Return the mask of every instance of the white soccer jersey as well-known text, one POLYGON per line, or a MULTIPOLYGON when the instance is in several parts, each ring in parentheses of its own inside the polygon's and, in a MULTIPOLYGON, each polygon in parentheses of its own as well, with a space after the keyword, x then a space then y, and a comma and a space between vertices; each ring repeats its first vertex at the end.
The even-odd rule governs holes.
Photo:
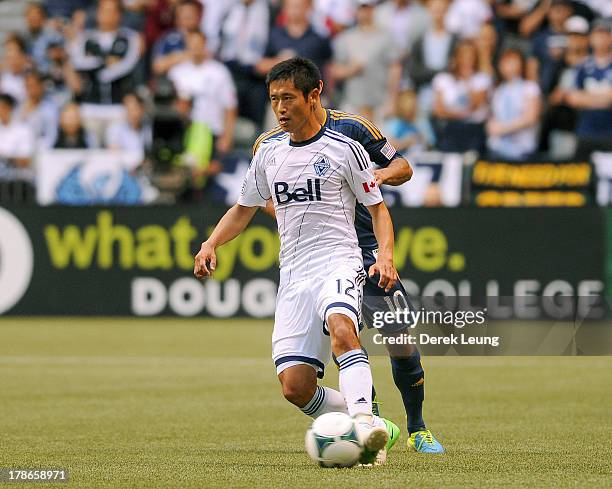
POLYGON ((238 203, 244 206, 265 206, 268 199, 272 198, 281 242, 280 260, 281 282, 291 282, 324 274, 333 266, 341 263, 361 265, 362 259, 354 225, 355 211, 355 199, 367 206, 382 202, 382 197, 371 168, 368 155, 359 143, 329 128, 322 128, 320 132, 310 140, 296 143, 291 141, 288 133, 282 133, 263 142, 253 159, 245 178, 238 203))

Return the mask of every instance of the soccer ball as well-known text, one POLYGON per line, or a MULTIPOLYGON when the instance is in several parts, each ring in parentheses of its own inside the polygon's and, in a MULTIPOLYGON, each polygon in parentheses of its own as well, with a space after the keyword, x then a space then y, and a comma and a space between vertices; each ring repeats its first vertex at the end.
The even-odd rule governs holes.
POLYGON ((331 412, 320 416, 314 421, 306 433, 305 442, 307 452, 311 459, 322 467, 351 467, 358 462, 362 451, 362 447, 353 418, 342 412, 331 412))

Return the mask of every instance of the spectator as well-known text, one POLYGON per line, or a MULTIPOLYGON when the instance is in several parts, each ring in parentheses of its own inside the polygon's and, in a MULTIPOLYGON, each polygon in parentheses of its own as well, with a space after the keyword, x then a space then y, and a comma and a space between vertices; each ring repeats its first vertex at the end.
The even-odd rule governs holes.
MULTIPOLYGON (((587 5, 585 1, 579 0, 565 0, 561 3, 556 0, 538 0, 537 5, 529 13, 520 20, 519 27, 519 32, 523 37, 527 38, 531 36, 544 28, 552 22, 559 23, 551 18, 560 16, 562 13, 560 8, 556 13, 551 13, 552 8, 563 4, 575 14, 590 20, 592 20, 594 16, 593 10, 587 5)), ((605 3, 609 0, 603 0, 605 3)))
POLYGON ((413 43, 426 31, 430 23, 430 19, 427 11, 418 0, 390 0, 383 3, 376 8, 375 16, 376 22, 381 28, 386 29, 391 33, 394 42, 399 49, 402 57, 406 55, 411 51, 413 43))
POLYGON ((147 119, 144 102, 137 94, 131 93, 124 96, 123 103, 126 113, 126 120, 110 126, 107 130, 105 140, 107 148, 134 152, 138 152, 141 156, 141 162, 151 147, 152 141, 152 130, 151 125, 147 119))
POLYGON ((551 103, 561 103, 567 94, 576 84, 576 78, 579 66, 588 58, 589 52, 589 24, 583 17, 574 16, 567 20, 565 24, 565 29, 567 37, 567 46, 564 52, 564 68, 559 79, 557 87, 558 91, 550 96, 551 103))
POLYGON ((22 168, 29 166, 34 153, 34 136, 30 129, 27 125, 17 121, 13 114, 14 109, 16 106, 16 100, 10 95, 1 93, 0 96, 0 161, 6 165, 22 168))
POLYGON ((62 41, 62 37, 60 33, 51 28, 47 24, 47 16, 45 8, 43 4, 34 2, 30 2, 26 8, 25 17, 27 29, 24 33, 23 37, 27 47, 27 51, 37 69, 42 72, 47 72, 49 65, 49 61, 47 57, 48 51, 48 47, 53 43, 58 43, 62 41))
POLYGON ((493 7, 495 12, 496 19, 496 23, 499 27, 504 41, 504 49, 511 47, 515 47, 527 52, 529 51, 529 41, 520 35, 519 30, 520 21, 530 13, 536 6, 539 0, 502 0, 494 3, 493 7))
POLYGON ((479 70, 492 76, 495 76, 495 66, 497 66, 499 58, 499 44, 497 31, 492 23, 485 23, 481 26, 479 34, 475 41, 478 53, 479 65, 479 70))
POLYGON ((427 6, 431 20, 431 25, 415 43, 407 65, 409 77, 417 89, 430 85, 435 75, 447 69, 451 55, 454 50, 457 41, 457 37, 451 34, 446 30, 444 20, 449 4, 448 0, 429 0, 427 6))
POLYGON ((53 42, 47 47, 47 56, 49 63, 46 73, 44 73, 49 94, 53 99, 58 107, 61 107, 72 99, 74 94, 80 93, 82 89, 82 82, 81 78, 75 70, 70 60, 63 41, 53 42))
POLYGON ((84 13, 88 9, 94 6, 96 2, 93 0, 45 0, 45 7, 50 18, 54 19, 58 19, 64 22, 72 18, 74 14, 80 12, 84 13))
POLYGON ((176 7, 175 22, 175 29, 169 32, 157 43, 153 57, 153 70, 155 74, 160 75, 166 74, 172 67, 189 59, 189 56, 186 49, 186 36, 191 32, 198 30, 202 11, 201 5, 195 0, 181 0, 176 7))
POLYGON ((233 5, 229 11, 221 28, 221 39, 220 58, 230 70, 237 88, 240 114, 250 119, 258 125, 262 124, 265 113, 268 96, 263 78, 256 72, 255 67, 262 58, 267 44, 269 19, 269 7, 266 0, 240 0, 233 5))
POLYGON ((600 17, 605 18, 612 18, 612 3, 608 0, 580 0, 581 3, 589 8, 592 12, 600 17))
POLYGON ((433 114, 436 118, 438 148, 443 151, 459 152, 471 150, 483 152, 485 139, 484 126, 488 110, 487 95, 491 85, 491 77, 485 73, 478 71, 478 62, 476 46, 470 41, 462 41, 457 46, 453 55, 450 72, 437 74, 433 81, 435 97, 433 114))
POLYGON ((174 85, 179 98, 193 101, 193 107, 191 113, 192 121, 206 124, 215 136, 215 157, 220 157, 231 149, 233 142, 233 137, 237 108, 237 100, 235 87, 228 69, 221 63, 213 59, 207 49, 205 35, 199 31, 193 31, 187 37, 187 50, 189 59, 173 67, 168 75, 174 85))
POLYGON ((285 26, 276 26, 271 30, 264 57, 256 66, 257 72, 265 76, 275 64, 296 56, 301 56, 311 59, 322 71, 331 56, 331 48, 328 39, 317 34, 314 30, 309 19, 312 11, 312 0, 284 0, 282 14, 286 21, 285 26))
POLYGON ((179 196, 181 200, 190 201, 201 199, 202 195, 202 190, 210 177, 219 173, 222 169, 221 163, 217 160, 212 160, 213 152, 213 134, 205 123, 197 122, 191 122, 192 105, 190 100, 177 98, 173 103, 173 112, 159 113, 154 121, 153 154, 157 156, 156 161, 157 186, 163 190, 179 196))
POLYGON ((57 137, 58 115, 58 107, 53 101, 45 96, 45 88, 41 74, 35 71, 30 71, 25 78, 25 84, 27 96, 25 101, 19 106, 15 113, 15 119, 28 125, 34 135, 37 148, 51 148, 57 137))
POLYGON ((80 73, 82 81, 81 98, 84 124, 91 130, 102 136, 108 123, 123 118, 124 112, 121 102, 125 94, 133 90, 135 83, 133 75, 141 54, 141 42, 137 32, 121 26, 122 12, 121 4, 116 0, 100 0, 97 10, 97 29, 85 31, 77 38, 72 60, 75 69, 80 73))
POLYGON ((245 67, 251 72, 254 64, 260 61, 263 56, 268 39, 269 7, 266 0, 238 0, 230 9, 221 27, 221 39, 220 58, 226 63, 230 63, 245 67))
POLYGON ((399 94, 395 112, 395 116, 389 119, 384 125, 386 134, 391 144, 400 152, 413 151, 411 152, 425 150, 426 144, 425 131, 421 130, 416 121, 417 109, 417 100, 416 93, 412 90, 405 90, 399 94))
POLYGON ((355 21, 355 4, 354 0, 314 0, 314 7, 313 23, 316 31, 324 36, 334 36, 353 25, 355 21))
POLYGON ((152 0, 146 8, 144 30, 145 44, 148 51, 168 32, 174 27, 175 10, 180 0, 152 0))
POLYGON ((200 17, 200 30, 206 35, 208 48, 211 53, 217 53, 219 48, 219 43, 220 27, 230 8, 236 0, 199 0, 203 6, 205 14, 200 17))
POLYGON ((537 148, 538 126, 541 107, 541 96, 539 88, 535 82, 524 79, 525 61, 521 52, 515 48, 504 51, 500 59, 499 68, 501 82, 494 92, 491 104, 491 115, 486 125, 486 130, 488 135, 487 144, 491 157, 511 160, 528 159, 533 156, 537 148))
POLYGON ((25 81, 24 80, 26 71, 30 66, 30 62, 27 56, 25 44, 21 38, 16 35, 9 35, 4 44, 4 58, 1 66, 0 77, 0 92, 11 95, 19 104, 26 99, 25 81))
MULTIPOLYGON (((152 148, 151 155, 154 169, 157 174, 163 175, 168 173, 177 161, 181 161, 181 153, 183 153, 185 146, 185 136, 191 123, 190 120, 192 107, 190 101, 182 100, 178 98, 174 98, 168 103, 169 110, 156 110, 152 112, 152 148)), ((209 135, 210 145, 212 148, 212 134, 209 135)))
POLYGON ((84 31, 87 29, 92 29, 96 27, 96 4, 92 3, 93 4, 86 9, 79 9, 74 12, 69 20, 57 19, 53 19, 52 24, 57 26, 57 30, 61 31, 67 41, 71 42, 83 35, 84 31))
POLYGON ((489 3, 485 0, 453 0, 446 16, 446 26, 447 30, 463 39, 474 39, 478 34, 482 25, 492 19, 493 15, 489 3))
POLYGON ((151 0, 122 0, 122 4, 124 9, 124 14, 122 20, 122 25, 141 32, 144 28, 145 20, 145 10, 151 2, 151 0))
MULTIPOLYGON (((186 178, 184 189, 178 196, 180 201, 200 201, 204 196, 203 190, 210 178, 218 174, 223 168, 218 156, 214 150, 215 137, 207 125, 196 120, 187 125, 183 140, 182 154, 175 160, 174 165, 186 178)), ((178 100, 178 112, 183 114, 191 105, 183 100, 178 100), (186 108, 181 108, 182 104, 186 108)))
POLYGON ((540 150, 547 151, 553 147, 555 154, 559 154, 559 150, 565 151, 570 158, 575 151, 575 136, 573 132, 576 126, 577 114, 576 110, 568 106, 566 100, 568 93, 575 88, 578 69, 589 56, 589 24, 585 18, 574 16, 566 21, 565 28, 567 36, 567 45, 564 56, 564 66, 556 86, 551 93, 548 99, 548 108, 544 114, 541 131, 540 150), (550 137, 557 137, 556 144, 549 141, 550 137), (559 136, 565 143, 559 142, 559 136))
POLYGON ((599 19, 594 22, 590 35, 590 43, 592 50, 592 55, 578 68, 575 88, 566 97, 568 104, 578 110, 577 134, 578 138, 577 158, 588 158, 593 151, 612 151, 612 40, 610 20, 599 19))
POLYGON ((178 98, 174 103, 174 114, 167 114, 170 118, 155 121, 154 152, 161 156, 157 161, 158 165, 155 177, 156 185, 163 193, 170 193, 169 197, 180 202, 192 202, 202 200, 207 194, 205 188, 211 177, 217 174, 222 170, 222 166, 218 159, 213 159, 213 134, 205 123, 195 121, 191 123, 190 118, 193 108, 190 100, 178 98))
POLYGON ((85 129, 82 123, 79 106, 74 103, 68 103, 61 109, 58 135, 53 147, 57 149, 94 149, 98 147, 95 135, 85 129))
POLYGON ((386 30, 374 23, 374 6, 377 0, 358 0, 357 25, 345 31, 338 36, 334 44, 334 61, 329 72, 335 81, 344 82, 342 101, 341 105, 347 110, 358 112, 372 121, 375 117, 374 110, 386 104, 391 107, 395 106, 401 74, 401 66, 399 62, 399 52, 391 37, 386 30))
POLYGON ((530 36, 539 29, 532 39, 532 57, 530 61, 529 78, 538 80, 543 93, 548 94, 553 87, 557 77, 563 65, 563 54, 566 43, 565 31, 564 27, 565 23, 572 15, 573 7, 570 0, 542 0, 536 9, 521 21, 520 30, 523 36, 530 36), (542 27, 545 20, 547 25, 542 27))

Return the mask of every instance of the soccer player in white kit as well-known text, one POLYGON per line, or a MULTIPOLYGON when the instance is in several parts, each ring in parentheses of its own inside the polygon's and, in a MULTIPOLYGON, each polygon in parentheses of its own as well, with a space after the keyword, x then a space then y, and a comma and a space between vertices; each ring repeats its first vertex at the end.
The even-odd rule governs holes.
POLYGON ((272 343, 272 354, 284 396, 308 415, 316 417, 327 412, 344 411, 356 418, 365 448, 362 463, 371 463, 377 452, 385 447, 390 436, 383 419, 373 416, 371 399, 372 379, 368 358, 358 342, 362 288, 366 275, 354 225, 356 199, 365 205, 372 216, 374 232, 379 245, 377 261, 367 272, 370 276, 380 274, 379 286, 387 290, 396 283, 397 273, 393 265, 393 225, 363 147, 351 139, 320 124, 316 116, 320 93, 320 74, 314 64, 301 58, 294 58, 275 66, 268 75, 267 83, 273 110, 284 133, 265 142, 254 157, 245 178, 238 203, 223 216, 208 240, 203 243, 195 261, 194 274, 199 277, 209 276, 216 267, 215 249, 238 235, 248 224, 259 207, 265 207, 268 199, 273 199, 280 237, 280 278, 272 343), (339 391, 317 385, 317 377, 321 377, 332 352, 339 363, 339 391))

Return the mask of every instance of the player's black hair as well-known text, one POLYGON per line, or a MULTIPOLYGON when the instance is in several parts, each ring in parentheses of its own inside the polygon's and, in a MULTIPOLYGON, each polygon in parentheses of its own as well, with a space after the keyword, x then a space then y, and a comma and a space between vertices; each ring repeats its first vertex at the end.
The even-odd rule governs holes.
POLYGON ((266 78, 266 86, 268 90, 272 82, 279 81, 292 80, 295 87, 302 92, 305 99, 312 90, 319 88, 321 80, 321 74, 319 69, 311 60, 301 57, 295 57, 279 63, 274 66, 268 74, 266 78))
POLYGON ((0 93, 0 103, 3 103, 7 105, 12 109, 16 106, 16 102, 15 98, 8 94, 4 93, 0 93))

